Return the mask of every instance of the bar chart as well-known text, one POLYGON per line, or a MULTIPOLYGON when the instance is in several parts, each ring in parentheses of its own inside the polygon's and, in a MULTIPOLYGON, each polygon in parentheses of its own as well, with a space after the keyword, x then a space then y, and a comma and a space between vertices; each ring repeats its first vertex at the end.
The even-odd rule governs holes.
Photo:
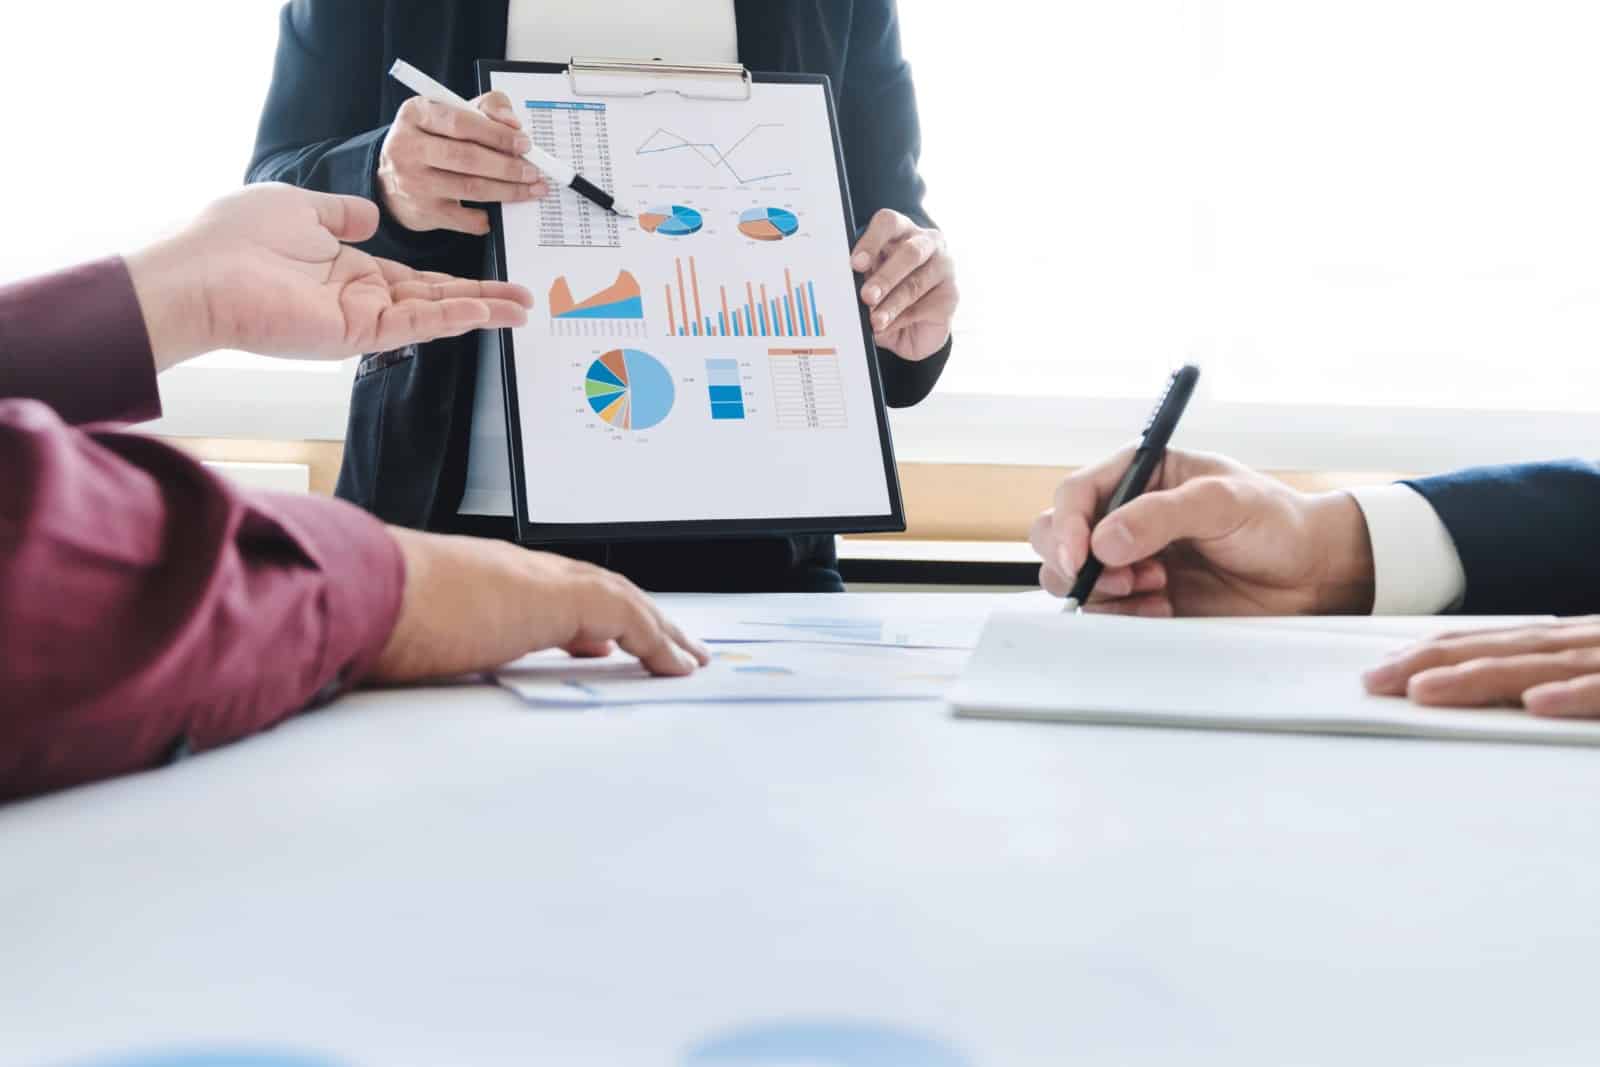
POLYGON ((795 281, 790 270, 785 267, 782 286, 747 280, 733 286, 733 301, 730 305, 728 285, 718 285, 714 294, 708 285, 703 293, 694 256, 687 257, 687 273, 684 258, 676 258, 676 289, 670 281, 664 286, 670 336, 804 338, 826 336, 824 321, 817 308, 814 283, 810 280, 795 281), (738 302, 742 285, 744 302, 738 302))
POLYGON ((744 420, 746 416, 743 385, 738 360, 731 358, 706 359, 707 380, 712 421, 744 420))

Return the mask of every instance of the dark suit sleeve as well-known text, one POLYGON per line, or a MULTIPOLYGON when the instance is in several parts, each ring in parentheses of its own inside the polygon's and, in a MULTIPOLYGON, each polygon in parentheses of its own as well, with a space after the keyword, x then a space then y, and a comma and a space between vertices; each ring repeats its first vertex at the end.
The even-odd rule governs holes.
MULTIPOLYGON (((899 211, 926 228, 934 225, 924 209, 925 184, 917 170, 921 144, 916 100, 910 67, 902 53, 895 0, 868 0, 854 5, 844 78, 839 95, 839 117, 857 229, 862 231, 877 211, 886 208, 899 211)), ((893 408, 916 405, 932 391, 950 356, 953 340, 927 360, 912 362, 880 348, 880 368, 888 404, 893 408)))
POLYGON ((1405 483, 1425 497, 1442 519, 1458 550, 1466 576, 1467 590, 1460 610, 1467 614, 1554 613, 1564 615, 1600 612, 1600 463, 1574 459, 1553 462, 1478 468, 1405 483))
MULTIPOLYGON (((249 182, 279 181, 319 191, 360 196, 382 205, 376 177, 379 154, 389 129, 389 116, 382 114, 382 80, 387 76, 384 63, 385 17, 381 0, 293 0, 283 8, 272 80, 259 125, 254 152, 245 178, 249 182)), ((397 222, 384 209, 378 234, 360 246, 370 253, 421 267, 464 237, 446 231, 412 232, 397 222)))

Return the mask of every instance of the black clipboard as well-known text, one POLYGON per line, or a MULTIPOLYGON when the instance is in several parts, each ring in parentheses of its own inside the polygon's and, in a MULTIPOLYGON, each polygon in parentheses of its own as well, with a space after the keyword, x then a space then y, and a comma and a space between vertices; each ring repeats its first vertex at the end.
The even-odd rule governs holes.
MULTIPOLYGON (((817 534, 903 532, 907 527, 878 359, 867 307, 856 301, 865 350, 890 511, 883 515, 813 518, 567 523, 533 522, 529 513, 516 374, 516 360, 513 330, 503 329, 499 333, 516 535, 518 542, 533 545, 555 542, 574 542, 725 538, 817 534)), ((575 84, 580 63, 592 70, 616 69, 658 77, 682 75, 736 74, 747 88, 752 84, 803 84, 823 87, 847 235, 856 231, 833 91, 827 75, 748 72, 744 67, 718 65, 686 66, 650 61, 576 60, 569 64, 480 59, 476 65, 479 94, 490 91, 493 72, 568 74, 575 84)), ((505 280, 508 275, 504 221, 499 203, 488 204, 496 280, 505 280)), ((848 263, 849 244, 840 251, 848 263)))

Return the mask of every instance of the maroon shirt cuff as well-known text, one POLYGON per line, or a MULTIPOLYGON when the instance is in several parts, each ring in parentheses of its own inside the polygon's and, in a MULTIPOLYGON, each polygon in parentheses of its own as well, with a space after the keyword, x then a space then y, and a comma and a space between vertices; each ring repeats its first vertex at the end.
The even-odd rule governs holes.
MULTIPOLYGON (((325 703, 369 677, 398 620, 405 580, 404 560, 398 544, 381 521, 361 509, 337 499, 294 494, 259 492, 248 495, 251 512, 283 528, 325 579, 322 630, 324 640, 311 673, 323 683, 311 700, 312 706, 325 703)), ((230 730, 225 737, 209 738, 197 730, 197 749, 237 739, 238 734, 230 730)))
POLYGON ((121 257, 112 257, 0 288, 0 397, 37 399, 51 406, 65 421, 75 424, 102 421, 136 422, 159 417, 161 410, 154 361, 145 325, 128 269, 121 257))
POLYGON ((240 492, 184 454, 140 434, 75 431, 37 400, 0 400, 0 469, 15 476, 0 478, 0 800, 158 765, 180 744, 196 751, 213 748, 263 730, 346 689, 370 675, 399 617, 405 572, 402 550, 381 522, 347 503, 323 498, 240 492))

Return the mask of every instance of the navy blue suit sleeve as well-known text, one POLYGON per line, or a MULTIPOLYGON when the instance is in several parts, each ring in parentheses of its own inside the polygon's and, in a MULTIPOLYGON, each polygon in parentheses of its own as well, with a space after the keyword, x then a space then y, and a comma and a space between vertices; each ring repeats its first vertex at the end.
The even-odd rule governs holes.
MULTIPOLYGON (((922 143, 911 69, 903 54, 895 0, 872 0, 855 3, 843 82, 839 95, 839 118, 858 230, 864 230, 874 213, 885 208, 896 210, 925 227, 934 226, 924 207, 925 184, 917 168, 922 143)), ((941 351, 922 361, 909 361, 880 349, 880 370, 889 407, 907 407, 918 403, 932 391, 950 356, 953 339, 941 351)))
POLYGON ((1478 468, 1404 483, 1420 493, 1441 517, 1457 548, 1466 574, 1466 595, 1460 610, 1468 614, 1554 613, 1564 615, 1600 612, 1600 463, 1574 459, 1554 462, 1478 468))
MULTIPOLYGON (((382 81, 386 74, 383 49, 385 24, 383 0, 294 0, 283 7, 272 81, 259 124, 255 148, 245 177, 248 182, 280 181, 314 190, 359 196, 381 204, 376 175, 380 151, 389 129, 389 116, 383 115, 382 81)), ((378 234, 360 246, 370 253, 421 267, 463 236, 442 231, 418 233, 407 229, 383 210, 378 234)))

